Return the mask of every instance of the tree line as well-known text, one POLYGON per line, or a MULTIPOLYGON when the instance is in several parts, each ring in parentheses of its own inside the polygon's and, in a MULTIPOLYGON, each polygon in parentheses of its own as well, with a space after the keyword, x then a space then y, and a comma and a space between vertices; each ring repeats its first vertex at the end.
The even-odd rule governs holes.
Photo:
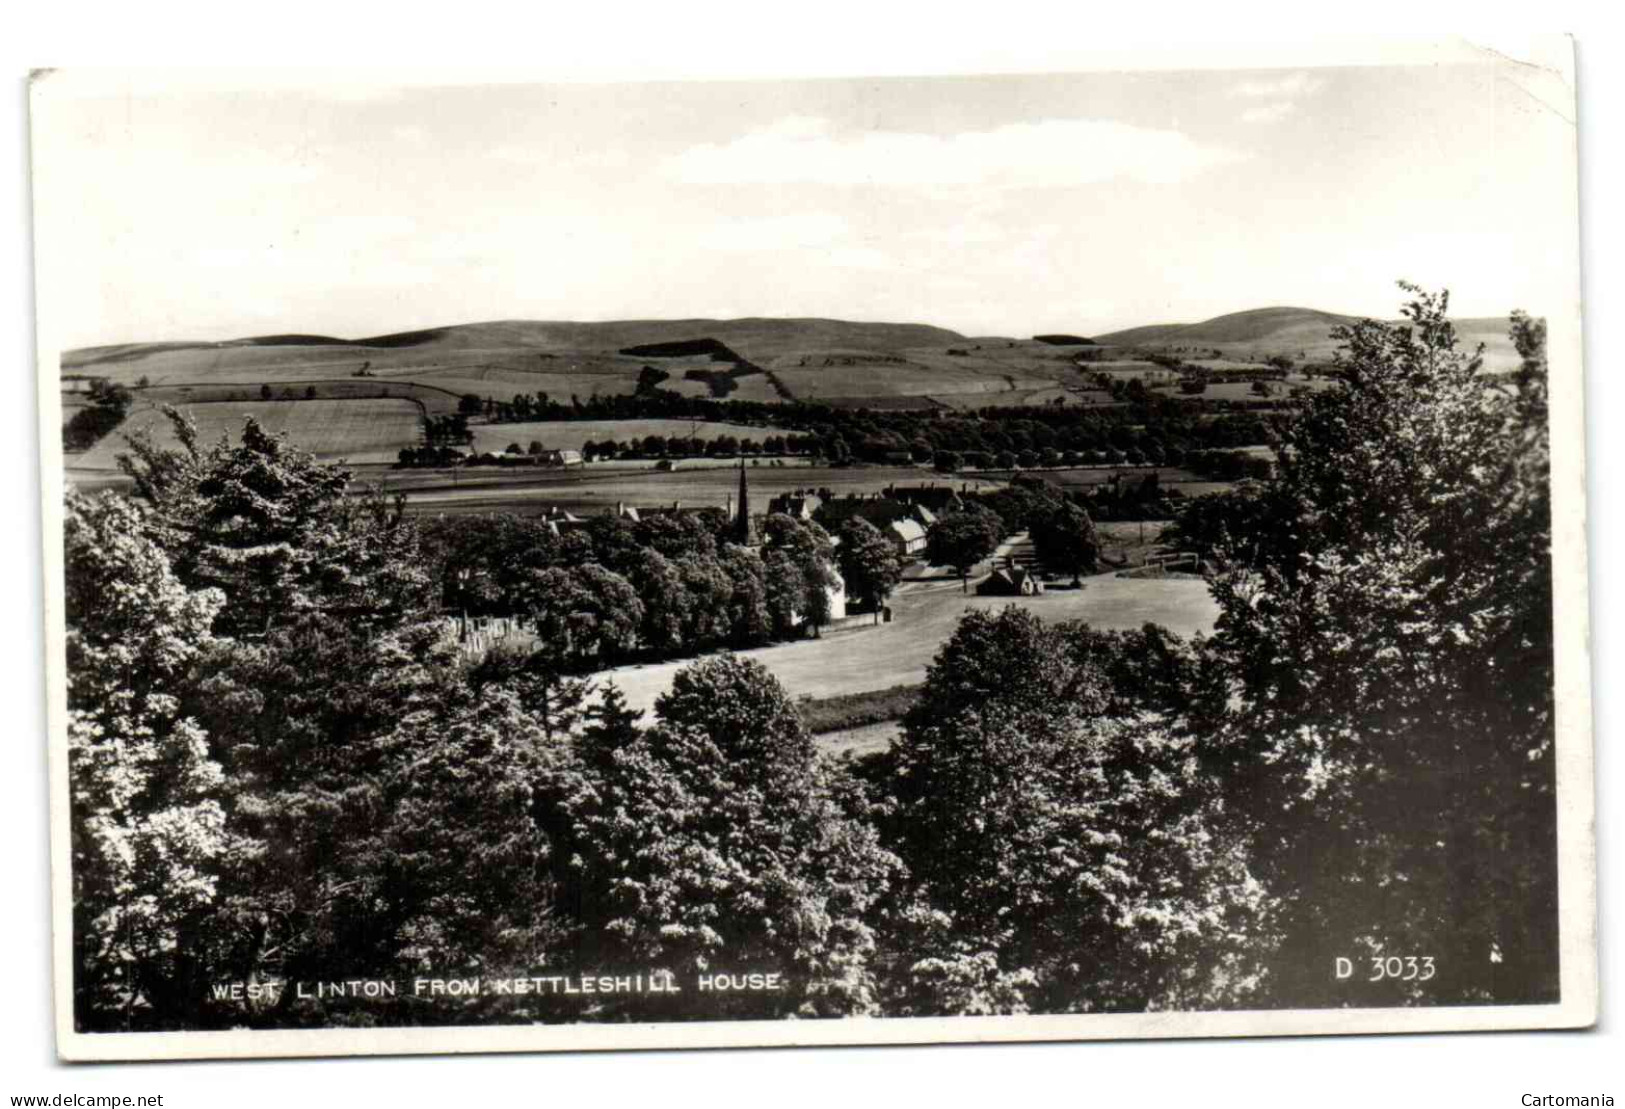
MULTIPOLYGON (((468 394, 459 401, 459 412, 468 417, 483 415, 491 421, 609 421, 654 418, 732 422, 786 431, 785 453, 812 453, 834 460, 884 462, 901 451, 929 464, 942 452, 969 453, 984 454, 989 467, 1001 452, 1043 451, 1112 452, 1137 450, 1145 457, 1167 458, 1169 451, 1216 450, 1273 443, 1289 413, 1270 410, 1249 411, 1247 403, 1189 400, 1147 393, 1117 407, 1035 406, 988 407, 978 411, 894 410, 837 407, 798 400, 763 402, 690 397, 662 388, 650 377, 632 394, 572 395, 565 404, 542 391, 505 400, 468 394), (814 450, 795 444, 798 435, 817 443, 814 450)), ((662 445, 674 456, 683 449, 674 436, 662 445)))

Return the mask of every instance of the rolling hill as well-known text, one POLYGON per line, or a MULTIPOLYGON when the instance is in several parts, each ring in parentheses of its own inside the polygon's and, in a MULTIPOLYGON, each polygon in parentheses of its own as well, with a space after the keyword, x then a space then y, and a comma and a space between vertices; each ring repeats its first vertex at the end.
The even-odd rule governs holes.
MULTIPOLYGON (((646 360, 661 359, 675 390, 706 396, 715 386, 702 373, 728 375, 733 398, 771 402, 787 398, 823 401, 841 406, 954 407, 1052 402, 1059 391, 1093 388, 1075 361, 1079 347, 1128 363, 1156 350, 1193 361, 1219 359, 1249 364, 1279 354, 1309 364, 1330 362, 1337 345, 1330 332, 1356 317, 1298 307, 1270 307, 1225 315, 1199 323, 1157 324, 1095 336, 1096 347, 1072 332, 1031 339, 978 338, 930 325, 803 318, 640 320, 593 322, 507 320, 464 324, 351 339, 291 332, 219 342, 155 341, 67 351, 60 365, 66 378, 96 376, 124 384, 180 388, 271 385, 277 389, 362 378, 413 385, 506 400, 519 393, 582 396, 633 392, 646 360)), ((1490 370, 1514 369, 1518 361, 1501 319, 1455 321, 1465 348, 1484 342, 1490 370)))
POLYGON ((1147 346, 1275 342, 1291 340, 1286 336, 1303 334, 1318 339, 1335 326, 1354 324, 1358 318, 1310 309, 1289 307, 1271 307, 1222 315, 1200 323, 1148 325, 1097 336, 1097 342, 1117 346, 1147 346))
POLYGON ((127 364, 164 352, 208 352, 257 347, 296 347, 312 352, 331 347, 335 353, 358 356, 370 351, 408 351, 428 356, 473 351, 545 352, 590 351, 609 353, 636 346, 714 339, 759 364, 791 351, 843 348, 885 353, 920 347, 935 347, 965 341, 959 333, 930 325, 856 322, 825 319, 746 318, 731 320, 688 319, 593 322, 541 321, 496 321, 448 326, 351 340, 312 335, 273 335, 217 342, 155 342, 88 348, 66 352, 61 362, 65 371, 83 370, 112 363, 127 364))
MULTIPOLYGON (((1260 359, 1279 353, 1310 362, 1329 361, 1338 344, 1331 336, 1333 328, 1355 324, 1361 318, 1306 308, 1281 306, 1231 313, 1197 323, 1142 326, 1096 336, 1097 342, 1106 346, 1184 352, 1220 351, 1225 357, 1260 359)), ((1492 372, 1515 368, 1519 361, 1507 334, 1507 318, 1456 318, 1454 322, 1462 349, 1469 351, 1483 342, 1487 366, 1492 372)))

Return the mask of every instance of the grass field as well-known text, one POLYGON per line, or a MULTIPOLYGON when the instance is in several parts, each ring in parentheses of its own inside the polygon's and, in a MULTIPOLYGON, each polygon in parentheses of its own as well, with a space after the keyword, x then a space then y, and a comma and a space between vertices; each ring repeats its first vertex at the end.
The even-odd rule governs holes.
POLYGON ((615 421, 541 421, 476 425, 472 427, 476 448, 482 451, 500 451, 515 441, 525 448, 533 440, 540 441, 548 449, 578 449, 586 442, 613 439, 621 442, 656 435, 671 438, 710 440, 727 435, 759 441, 768 436, 783 433, 775 429, 739 424, 669 419, 635 419, 615 421))
MULTIPOLYGON (((894 622, 877 626, 867 625, 826 635, 820 639, 743 652, 777 676, 792 697, 824 698, 868 692, 924 682, 926 668, 967 609, 996 610, 1017 603, 1048 620, 1083 620, 1100 629, 1129 630, 1154 622, 1184 636, 1210 631, 1218 613, 1205 582, 1197 580, 1157 579, 1133 580, 1104 576, 1088 578, 1082 590, 1059 590, 1029 598, 983 598, 961 593, 958 583, 922 583, 900 589, 893 599, 894 622)), ((693 660, 614 669, 596 677, 597 684, 613 679, 634 709, 651 709, 655 698, 668 689, 676 672, 693 660)))
MULTIPOLYGON (((246 417, 251 416, 272 434, 287 433, 291 442, 324 458, 357 461, 393 461, 400 448, 421 441, 419 406, 403 399, 331 400, 313 400, 200 403, 179 406, 198 424, 200 440, 207 445, 226 435, 236 440, 246 417)), ((165 446, 178 446, 171 423, 153 407, 134 410, 122 425, 82 455, 68 455, 67 464, 72 469, 117 470, 117 455, 128 448, 123 436, 139 429, 150 429, 156 442, 165 446)))

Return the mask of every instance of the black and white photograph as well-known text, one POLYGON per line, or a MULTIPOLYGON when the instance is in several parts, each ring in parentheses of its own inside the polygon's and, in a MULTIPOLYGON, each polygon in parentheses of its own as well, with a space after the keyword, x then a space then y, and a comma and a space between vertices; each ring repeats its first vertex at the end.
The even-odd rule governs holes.
POLYGON ((1180 1037, 1588 1027, 1598 1007, 1574 44, 1532 37, 1523 59, 1453 41, 1399 40, 1359 61, 1330 50, 1262 66, 1124 59, 1057 72, 605 81, 368 71, 42 69, 30 81, 57 1051, 79 1060, 1180 1037))

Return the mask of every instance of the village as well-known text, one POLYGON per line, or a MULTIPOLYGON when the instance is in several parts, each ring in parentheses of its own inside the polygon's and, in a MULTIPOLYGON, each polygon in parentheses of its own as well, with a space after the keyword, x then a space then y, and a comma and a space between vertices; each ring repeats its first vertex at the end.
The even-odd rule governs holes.
MULTIPOLYGON (((968 562, 951 566, 931 539, 944 520, 994 516, 985 505, 1001 502, 967 482, 924 480, 891 483, 873 492, 836 494, 827 488, 790 490, 767 498, 763 511, 755 511, 749 470, 740 462, 736 487, 723 506, 614 504, 591 516, 551 507, 531 518, 555 541, 618 528, 629 534, 667 529, 679 521, 702 525, 758 563, 775 552, 773 538, 790 526, 822 538, 828 573, 822 579, 822 601, 794 613, 778 643, 718 645, 761 663, 804 703, 857 696, 921 684, 937 650, 967 611, 1028 604, 1048 619, 1082 619, 1101 629, 1133 630, 1151 622, 1186 636, 1210 631, 1217 609, 1208 592, 1198 556, 1159 544, 1160 523, 1136 546, 1134 529, 1118 527, 1131 545, 1108 555, 1097 547, 1085 576, 1045 563, 1022 521, 1000 519, 983 547, 970 549, 968 562), (869 576, 847 549, 857 533, 882 546, 884 590, 853 591, 846 580, 869 576)), ((478 614, 452 607, 460 648, 476 661, 494 648, 535 651, 546 633, 518 611, 478 614)), ((623 663, 593 669, 596 682, 615 684, 633 710, 648 711, 689 657, 623 663)), ((838 729, 819 736, 825 748, 874 750, 897 734, 895 724, 838 729)), ((638 598, 646 609, 658 601, 642 590, 638 598)))

